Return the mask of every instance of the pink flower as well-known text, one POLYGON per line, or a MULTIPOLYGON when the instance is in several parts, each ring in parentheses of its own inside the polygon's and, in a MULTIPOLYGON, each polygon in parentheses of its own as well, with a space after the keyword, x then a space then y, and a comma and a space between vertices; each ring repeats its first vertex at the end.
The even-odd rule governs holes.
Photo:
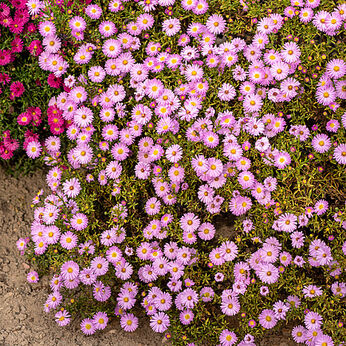
POLYGON ((19 97, 24 93, 25 89, 24 85, 21 82, 17 81, 15 82, 13 82, 10 87, 11 95, 10 97, 12 98, 19 97))

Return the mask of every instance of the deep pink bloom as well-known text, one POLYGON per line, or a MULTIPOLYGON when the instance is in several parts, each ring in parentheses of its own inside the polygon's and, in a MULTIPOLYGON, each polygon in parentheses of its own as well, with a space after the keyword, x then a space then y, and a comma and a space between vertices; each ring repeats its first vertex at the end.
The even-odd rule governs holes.
POLYGON ((10 87, 11 94, 10 98, 20 97, 20 96, 24 93, 25 89, 24 85, 21 82, 17 81, 15 82, 13 82, 10 87))
POLYGON ((60 77, 56 77, 52 72, 48 77, 47 82, 50 87, 58 89, 62 84, 62 79, 60 77))

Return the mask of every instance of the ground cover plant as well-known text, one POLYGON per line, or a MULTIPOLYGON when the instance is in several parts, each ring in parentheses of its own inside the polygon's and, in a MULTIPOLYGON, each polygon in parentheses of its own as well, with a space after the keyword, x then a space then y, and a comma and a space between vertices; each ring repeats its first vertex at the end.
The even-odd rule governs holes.
POLYGON ((142 316, 155 332, 162 333, 176 345, 253 345, 268 331, 292 322, 292 338, 298 343, 321 346, 342 344, 345 337, 341 304, 346 292, 344 273, 346 245, 343 235, 346 227, 345 212, 346 114, 342 103, 345 98, 344 25, 346 5, 328 0, 243 2, 190 0, 176 1, 172 0, 69 2, 46 3, 30 0, 26 5, 33 15, 44 46, 37 63, 41 69, 60 78, 67 89, 49 100, 47 107, 52 123, 66 127, 43 140, 33 138, 27 143, 26 152, 31 159, 43 159, 49 168, 47 182, 51 191, 44 195, 41 190, 33 200, 34 216, 30 238, 18 239, 18 248, 38 268, 28 274, 28 282, 36 283, 43 274, 51 274, 51 292, 44 306, 45 311, 53 313, 59 326, 68 325, 73 315, 81 317, 81 331, 89 335, 105 328, 110 318, 118 318, 123 329, 129 332, 135 330, 142 316), (231 225, 229 235, 219 236, 214 222, 222 216, 231 225), (63 54, 60 49, 64 42, 70 42, 63 54))
MULTIPOLYGON (((36 61, 48 43, 43 41, 33 17, 31 16, 32 12, 26 5, 26 1, 15 0, 11 1, 0 1, 0 93, 1 97, 0 108, 0 161, 11 173, 28 172, 40 164, 28 159, 25 150, 29 141, 33 139, 43 140, 52 134, 62 133, 51 121, 49 112, 47 116, 47 102, 51 97, 68 88, 64 86, 60 77, 42 70, 36 61)), ((63 55, 64 46, 60 50, 63 55)), ((65 47, 68 42, 64 41, 65 47)))

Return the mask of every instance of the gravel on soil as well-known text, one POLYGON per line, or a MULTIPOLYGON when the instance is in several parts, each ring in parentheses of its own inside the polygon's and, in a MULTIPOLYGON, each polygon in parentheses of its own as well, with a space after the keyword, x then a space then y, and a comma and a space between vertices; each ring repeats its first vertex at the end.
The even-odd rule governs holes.
MULTIPOLYGON (((29 284, 26 280, 26 276, 29 271, 34 269, 29 266, 16 248, 16 241, 21 237, 27 237, 30 233, 30 226, 33 219, 33 213, 30 205, 35 194, 42 188, 46 188, 44 171, 37 171, 33 174, 16 179, 5 174, 3 169, 0 165, 0 301, 0 346, 24 346, 29 345, 37 346, 41 345, 48 346, 106 346, 111 345, 118 346, 151 346, 168 345, 162 335, 153 332, 148 325, 149 320, 140 320, 140 327, 133 333, 127 333, 122 330, 117 319, 113 320, 104 331, 98 332, 92 336, 86 336, 80 331, 78 318, 65 327, 60 327, 55 323, 53 314, 46 314, 43 310, 43 305, 50 291, 48 277, 41 278, 38 284, 29 284)), ((289 337, 289 330, 285 329, 277 334, 267 337, 258 344, 261 346, 291 346, 296 345, 289 337)))

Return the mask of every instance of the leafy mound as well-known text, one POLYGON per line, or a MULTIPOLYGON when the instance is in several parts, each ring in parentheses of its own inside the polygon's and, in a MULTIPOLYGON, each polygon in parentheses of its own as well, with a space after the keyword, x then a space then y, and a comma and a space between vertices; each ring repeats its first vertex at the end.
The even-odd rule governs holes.
MULTIPOLYGON (((66 132, 41 143, 37 140, 29 141, 27 153, 33 159, 43 154, 50 169, 47 178, 51 193, 43 199, 40 192, 34 199, 35 208, 30 241, 19 240, 18 245, 43 273, 53 270, 52 291, 45 304, 46 312, 54 310, 58 325, 66 325, 74 313, 82 313, 81 329, 86 335, 105 328, 109 318, 115 314, 126 332, 136 330, 139 316, 149 315, 151 329, 170 337, 174 344, 251 345, 268 329, 279 328, 286 322, 304 323, 292 329, 293 340, 311 345, 332 345, 342 341, 342 310, 335 308, 345 295, 345 285, 341 282, 346 246, 342 236, 345 223, 344 165, 346 161, 345 129, 346 117, 341 103, 345 96, 345 67, 341 43, 345 6, 323 1, 239 4, 228 1, 182 0, 112 1, 108 3, 44 5, 37 0, 26 3, 32 12, 40 13, 39 31, 48 44, 38 59, 41 68, 63 78, 67 90, 49 101, 52 123, 68 125, 66 132), (228 236, 220 235, 214 222, 221 217, 232 225, 228 236), (64 40, 74 41, 64 56, 59 49, 64 40), (67 142, 66 155, 61 149, 61 141, 67 142)), ((38 273, 30 272, 27 280, 37 283, 38 273)))

